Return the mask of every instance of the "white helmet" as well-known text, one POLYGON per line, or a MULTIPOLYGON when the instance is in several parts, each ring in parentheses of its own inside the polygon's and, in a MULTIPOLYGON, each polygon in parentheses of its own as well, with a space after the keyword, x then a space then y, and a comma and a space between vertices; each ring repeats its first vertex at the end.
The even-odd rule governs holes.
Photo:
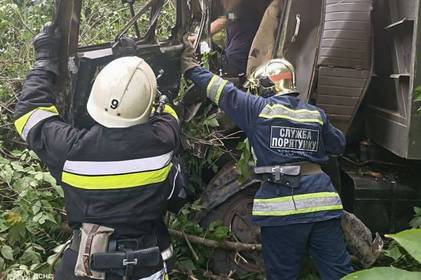
POLYGON ((105 66, 96 77, 87 104, 87 110, 90 116, 98 123, 109 128, 123 128, 128 127, 146 122, 149 118, 154 100, 156 95, 157 85, 155 74, 149 65, 141 58, 134 56, 117 58, 105 66))

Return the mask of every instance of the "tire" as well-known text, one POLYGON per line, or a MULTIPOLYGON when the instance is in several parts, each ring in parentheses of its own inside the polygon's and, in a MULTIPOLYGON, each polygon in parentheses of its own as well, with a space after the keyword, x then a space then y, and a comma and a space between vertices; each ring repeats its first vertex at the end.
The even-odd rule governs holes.
MULTIPOLYGON (((260 228, 251 222, 251 212, 253 199, 257 186, 252 186, 236 194, 221 205, 211 211, 201 221, 202 228, 208 228, 211 222, 216 221, 220 221, 231 230, 232 237, 229 241, 248 243, 260 243, 260 228)), ((219 274, 227 274, 234 271, 238 275, 244 276, 257 273, 262 275, 264 270, 263 260, 260 252, 238 252, 223 250, 216 250, 210 262, 212 271, 219 274)), ((260 279, 258 278, 250 278, 253 279, 260 279)))

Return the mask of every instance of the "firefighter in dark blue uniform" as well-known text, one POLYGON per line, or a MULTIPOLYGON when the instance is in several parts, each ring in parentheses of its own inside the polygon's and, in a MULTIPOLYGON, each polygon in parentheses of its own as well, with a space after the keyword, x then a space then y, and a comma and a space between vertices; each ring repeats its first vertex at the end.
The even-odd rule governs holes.
MULTIPOLYGON (((222 71, 230 77, 244 76, 246 71, 249 52, 254 38, 266 9, 271 1, 269 0, 221 0, 220 3, 224 12, 216 19, 210 24, 210 32, 212 36, 225 28, 226 30, 226 46, 223 54, 222 71)), ((189 41, 193 43, 197 39, 196 35, 189 36, 189 41)))
POLYGON ((157 88, 156 78, 150 66, 142 59, 135 56, 118 58, 105 66, 95 79, 86 109, 96 123, 89 129, 79 129, 67 123, 61 118, 55 105, 54 85, 58 77, 58 58, 59 32, 49 25, 33 40, 37 57, 34 66, 28 75, 15 110, 15 125, 19 134, 46 165, 57 182, 63 189, 68 222, 73 231, 73 237, 70 247, 65 252, 60 265, 56 270, 55 279, 139 279, 148 280, 167 279, 167 265, 172 253, 169 235, 162 217, 169 208, 176 211, 185 196, 181 185, 177 184, 181 168, 172 160, 179 138, 179 126, 177 113, 166 104, 161 115, 150 115, 157 88))
POLYGON ((330 123, 326 114, 319 108, 301 101, 295 88, 295 76, 293 66, 284 59, 274 59, 257 69, 249 79, 248 86, 256 95, 249 94, 238 89, 231 83, 198 66, 192 57, 191 47, 187 43, 182 62, 182 68, 185 72, 185 76, 206 92, 208 97, 220 107, 245 133, 249 139, 256 162, 255 173, 264 181, 255 195, 252 217, 253 221, 260 225, 264 259, 268 279, 297 279, 298 275, 300 258, 308 251, 315 263, 322 279, 338 279, 351 272, 352 268, 340 224, 340 218, 343 214, 341 201, 328 175, 320 170, 320 165, 326 162, 330 155, 338 155, 343 152, 345 145, 344 135, 330 123))

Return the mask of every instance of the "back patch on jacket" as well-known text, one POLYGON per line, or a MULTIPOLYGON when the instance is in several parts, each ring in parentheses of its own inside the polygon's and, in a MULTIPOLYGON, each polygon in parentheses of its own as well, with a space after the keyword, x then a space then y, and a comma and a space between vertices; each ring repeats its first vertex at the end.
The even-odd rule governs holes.
POLYGON ((319 130, 308 129, 304 128, 298 128, 282 126, 271 126, 270 148, 277 149, 285 149, 299 151, 314 152, 318 152, 319 146, 319 130))

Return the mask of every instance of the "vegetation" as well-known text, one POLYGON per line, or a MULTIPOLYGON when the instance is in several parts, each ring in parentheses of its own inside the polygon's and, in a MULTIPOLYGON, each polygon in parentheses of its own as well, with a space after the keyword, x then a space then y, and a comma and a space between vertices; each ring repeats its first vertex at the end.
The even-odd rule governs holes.
MULTIPOLYGON (((0 279, 34 279, 34 273, 51 273, 51 267, 61 252, 70 234, 65 222, 66 218, 63 208, 63 192, 33 152, 28 151, 15 132, 12 122, 13 106, 16 100, 15 94, 21 89, 23 81, 33 62, 33 52, 31 41, 42 25, 51 19, 52 15, 53 0, 0 0, 0 80, 0 279)), ((219 159, 228 152, 222 141, 228 139, 221 135, 216 109, 208 103, 202 105, 201 114, 183 127, 184 144, 189 153, 185 153, 186 169, 189 173, 189 188, 192 193, 200 193, 203 187, 203 170, 217 171, 219 159)), ((111 40, 129 17, 129 10, 119 1, 83 0, 84 5, 88 8, 83 10, 80 41, 84 45, 92 44, 111 40)), ((405 270, 421 271, 419 246, 420 229, 389 236, 395 241, 390 243, 382 259, 382 266, 390 266, 359 272, 346 279, 393 279, 388 277, 397 273, 404 276, 405 270)), ((186 279, 186 273, 191 279, 202 278, 207 271, 213 250, 201 245, 186 243, 186 240, 175 240, 177 260, 176 273, 171 279, 186 279)), ((216 222, 210 224, 209 229, 204 229, 191 219, 202 207, 199 201, 195 201, 184 208, 178 216, 169 216, 167 220, 171 228, 189 234, 193 234, 220 242, 231 237, 229 230, 216 222)), ((161 40, 167 38, 174 23, 175 16, 171 1, 167 1, 157 32, 157 37, 161 40)), ((247 176, 248 164, 252 157, 246 142, 237 146, 242 155, 238 165, 242 175, 247 176)), ((421 224, 421 209, 415 208, 416 215, 410 225, 414 228, 419 228, 421 224)), ((140 20, 141 33, 146 30, 148 18, 143 16, 140 20)), ((419 279, 419 275, 414 272, 407 279, 419 279)), ((417 89, 417 101, 421 101, 421 89, 417 89)), ((184 82, 181 92, 181 97, 187 86, 184 82)), ((137 8, 146 1, 136 1, 137 8)), ((257 276, 245 276, 255 280, 257 276)))

